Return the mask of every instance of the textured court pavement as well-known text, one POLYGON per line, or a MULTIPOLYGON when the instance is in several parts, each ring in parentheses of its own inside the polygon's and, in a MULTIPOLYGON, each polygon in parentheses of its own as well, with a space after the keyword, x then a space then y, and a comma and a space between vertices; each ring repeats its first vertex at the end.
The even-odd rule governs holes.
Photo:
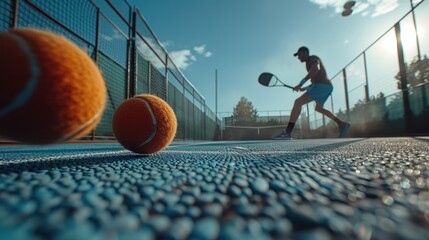
POLYGON ((138 155, 125 150, 119 144, 71 144, 43 147, 13 146, 0 146, 0 239, 247 239, 429 239, 429 138, 394 138, 374 139, 341 139, 274 141, 193 143, 175 143, 163 152, 149 156, 138 155))

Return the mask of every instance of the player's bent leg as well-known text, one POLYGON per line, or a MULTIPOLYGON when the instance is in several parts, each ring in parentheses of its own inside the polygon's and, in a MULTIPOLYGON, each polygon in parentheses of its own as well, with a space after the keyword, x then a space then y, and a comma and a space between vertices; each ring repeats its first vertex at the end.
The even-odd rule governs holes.
POLYGON ((341 125, 342 121, 336 117, 333 113, 328 110, 324 108, 322 104, 317 102, 316 105, 315 110, 320 113, 326 116, 334 121, 339 125, 341 125))
POLYGON ((329 110, 325 109, 321 103, 316 103, 316 107, 315 110, 323 114, 337 123, 339 127, 339 133, 340 131, 339 137, 342 138, 346 135, 350 127, 350 125, 348 122, 342 121, 338 118, 331 112, 329 110))
POLYGON ((302 106, 312 101, 313 101, 312 97, 306 94, 303 94, 303 95, 296 99, 292 110, 288 125, 288 127, 277 135, 273 136, 272 139, 279 140, 287 140, 292 139, 291 134, 292 131, 296 121, 298 118, 300 114, 302 106))
POLYGON ((293 108, 291 112, 291 114, 289 122, 291 122, 295 123, 299 116, 300 115, 302 106, 314 100, 313 99, 310 95, 304 94, 295 100, 293 108))

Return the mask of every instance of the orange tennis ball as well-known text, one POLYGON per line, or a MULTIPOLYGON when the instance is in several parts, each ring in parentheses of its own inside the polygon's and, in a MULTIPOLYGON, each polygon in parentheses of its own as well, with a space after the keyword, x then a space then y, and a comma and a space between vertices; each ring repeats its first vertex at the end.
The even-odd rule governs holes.
POLYGON ((113 132, 119 143, 123 145, 126 148, 136 153, 149 154, 157 152, 168 146, 175 137, 177 126, 177 120, 174 112, 166 102, 157 96, 146 94, 142 94, 128 99, 121 104, 115 112, 113 117, 112 124, 113 132))
POLYGON ((91 58, 82 50, 66 38, 55 34, 33 29, 17 29, 0 35, 0 135, 13 140, 31 144, 45 144, 58 143, 77 138, 86 134, 94 128, 100 120, 105 107, 106 97, 106 89, 104 81, 98 68, 91 58))

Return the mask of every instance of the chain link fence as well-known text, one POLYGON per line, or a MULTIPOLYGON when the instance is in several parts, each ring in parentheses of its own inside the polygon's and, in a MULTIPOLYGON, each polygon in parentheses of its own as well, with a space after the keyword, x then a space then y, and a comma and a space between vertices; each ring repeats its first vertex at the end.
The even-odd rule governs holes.
MULTIPOLYGON (((349 121, 352 125, 349 132, 349 136, 359 137, 378 136, 391 136, 425 134, 429 133, 429 80, 429 39, 428 35, 429 29, 429 1, 420 1, 413 5, 409 12, 347 65, 331 78, 334 86, 334 90, 331 96, 325 104, 327 108, 342 119, 349 121)), ((308 131, 303 133, 306 137, 332 137, 326 134, 333 133, 335 137, 337 131, 328 131, 337 128, 336 124, 317 112, 311 107, 303 110, 308 118, 309 126, 308 131)))
POLYGON ((35 28, 53 32, 63 35, 85 50, 97 63, 104 77, 108 91, 108 100, 105 112, 100 123, 88 138, 96 139, 113 138, 111 119, 116 109, 124 100, 137 94, 148 93, 158 96, 168 102, 175 112, 178 122, 177 140, 214 140, 217 127, 216 116, 206 104, 204 98, 186 78, 176 66, 151 29, 137 8, 132 8, 126 0, 80 0, 66 1, 44 0, 0 0, 0 32, 5 32, 13 28, 35 28))

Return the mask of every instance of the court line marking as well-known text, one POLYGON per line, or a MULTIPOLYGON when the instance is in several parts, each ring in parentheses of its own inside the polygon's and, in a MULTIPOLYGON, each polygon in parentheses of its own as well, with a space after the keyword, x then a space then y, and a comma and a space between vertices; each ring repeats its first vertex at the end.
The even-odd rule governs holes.
POLYGON ((230 150, 232 151, 202 151, 180 150, 165 150, 161 152, 163 153, 184 154, 192 154, 213 155, 267 155, 271 154, 275 155, 284 154, 332 154, 345 153, 342 151, 322 151, 290 150, 268 151, 267 150, 259 151, 258 150, 238 151, 230 150))
POLYGON ((92 157, 103 156, 111 154, 121 156, 119 155, 123 155, 130 154, 131 152, 127 150, 121 150, 117 151, 96 152, 86 153, 75 154, 63 155, 54 155, 42 157, 36 157, 20 159, 0 160, 0 166, 9 165, 28 163, 35 162, 50 161, 65 160, 72 159, 76 159, 88 157, 92 157))

